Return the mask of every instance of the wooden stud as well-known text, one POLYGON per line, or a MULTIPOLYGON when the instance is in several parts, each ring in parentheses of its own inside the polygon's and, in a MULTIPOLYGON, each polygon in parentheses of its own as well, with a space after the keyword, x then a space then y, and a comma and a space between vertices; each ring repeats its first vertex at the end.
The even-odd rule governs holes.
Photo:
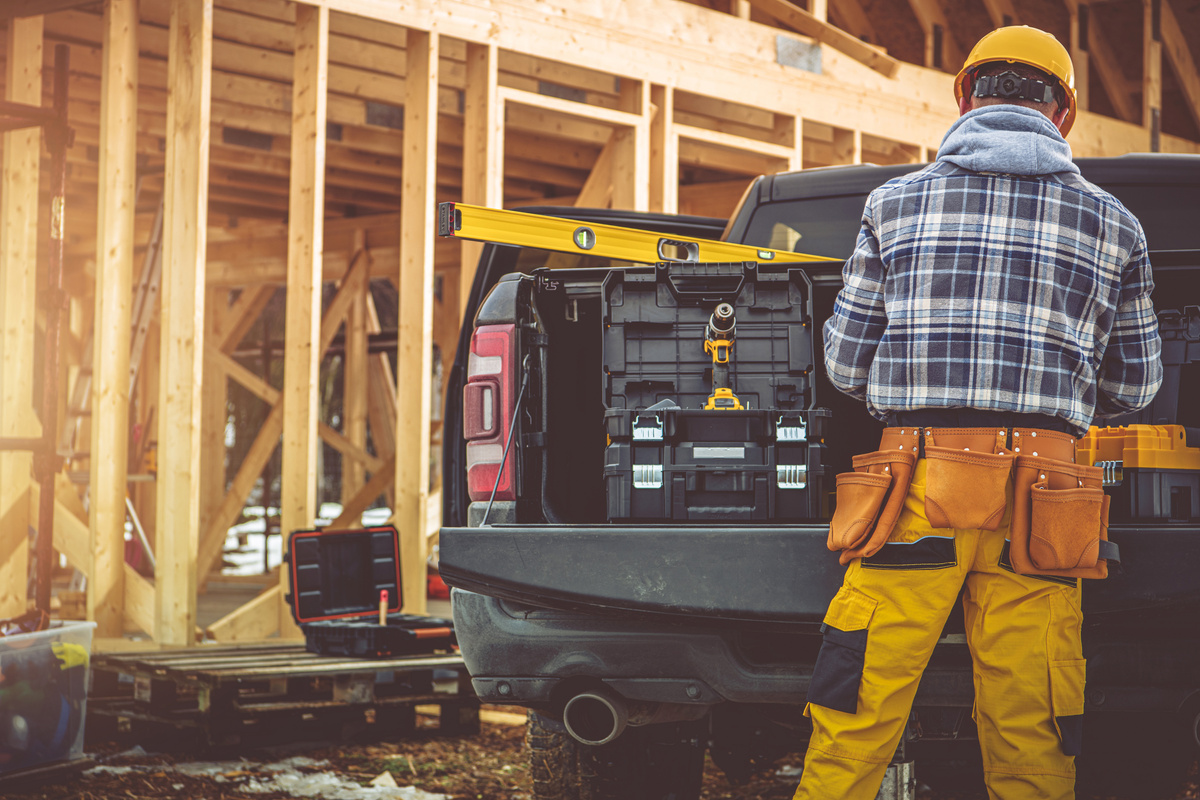
POLYGON ((651 102, 655 109, 650 126, 650 179, 649 210, 665 213, 677 213, 679 200, 679 170, 678 139, 674 132, 675 92, 672 86, 653 85, 651 89, 651 102))
MULTIPOLYGON (((352 444, 365 452, 367 446, 368 402, 369 385, 368 369, 367 299, 370 289, 369 280, 362 280, 348 311, 345 322, 345 345, 343 365, 343 433, 352 444)), ((343 506, 359 491, 366 481, 363 465, 352 459, 342 458, 342 502, 343 506)), ((355 237, 355 252, 365 254, 365 236, 360 233, 355 237)))
MULTIPOLYGON (((0 352, 3 381, 0 385, 0 437, 36 437, 42 433, 33 409, 33 392, 37 249, 43 230, 39 221, 38 183, 41 158, 41 129, 34 127, 3 133, 3 172, 0 181, 0 352)), ((25 614, 29 562, 28 531, 36 514, 30 517, 31 453, 0 450, 0 618, 25 614)), ((9 101, 38 105, 42 104, 43 16, 10 20, 7 28, 4 97, 9 101)))
MULTIPOLYGON (((281 529, 285 538, 293 531, 311 528, 317 514, 317 441, 319 368, 322 352, 319 345, 322 269, 327 90, 328 86, 329 10, 300 4, 296 6, 291 173, 290 181, 285 364, 283 398, 283 449, 281 483, 281 529)), ((289 638, 301 636, 286 605, 280 603, 280 633, 289 638)), ((287 594, 287 576, 283 573, 280 584, 287 594)))
POLYGON ((637 109, 638 120, 633 126, 614 129, 613 137, 612 185, 613 189, 612 204, 614 208, 646 211, 649 207, 650 139, 649 133, 650 111, 650 95, 648 82, 623 81, 623 86, 627 84, 635 90, 630 93, 628 104, 637 109))
POLYGON ((1147 130, 1149 150, 1154 153, 1161 150, 1162 65, 1161 8, 1165 4, 1164 0, 1142 0, 1143 14, 1143 71, 1142 94, 1142 126, 1147 130))
POLYGON ((207 226, 209 118, 212 47, 212 0, 177 0, 171 5, 166 154, 164 198, 163 264, 160 361, 161 376, 158 406, 157 559, 155 640, 161 644, 193 645, 196 614, 197 558, 199 536, 200 426, 203 365, 206 230, 207 226))
POLYGON ((122 561, 121 565, 123 573, 122 585, 124 594, 122 601, 126 620, 145 633, 153 633, 155 625, 156 590, 154 585, 140 574, 130 565, 122 561))
MULTIPOLYGON (((1089 13, 1085 4, 1081 12, 1079 3, 1069 4, 1069 50, 1075 73, 1076 102, 1078 111, 1087 111, 1090 106, 1089 73, 1089 55, 1087 43, 1083 37, 1087 30, 1080 30, 1089 26, 1081 17, 1089 13)), ((1011 19, 1017 19, 1014 13, 1011 19)), ((1001 0, 990 0, 995 3, 1001 0)))
POLYGON ((104 30, 100 146, 93 355, 90 496, 89 510, 93 553, 93 569, 87 592, 88 618, 97 622, 96 636, 120 636, 124 633, 126 492, 130 388, 129 368, 131 342, 136 152, 138 24, 136 0, 107 0, 104 9, 104 30))
POLYGON ((424 613, 426 606, 425 570, 426 546, 424 532, 429 489, 429 441, 431 408, 433 241, 434 189, 436 170, 437 114, 436 100, 439 77, 439 34, 410 29, 407 53, 407 83, 404 107, 404 193, 401 211, 401 257, 399 268, 398 372, 405 377, 397 389, 397 427, 395 521, 401 535, 402 593, 405 609, 412 613, 424 613))
POLYGON ((809 0, 809 13, 818 21, 824 23, 828 23, 828 0, 809 0))
MULTIPOLYGON (((498 97, 498 48, 493 44, 467 44, 467 77, 464 94, 462 202, 495 208, 503 205, 504 125, 503 105, 498 97)), ((460 311, 465 311, 471 292, 476 267, 483 248, 482 243, 462 241, 459 290, 456 306, 460 311)))

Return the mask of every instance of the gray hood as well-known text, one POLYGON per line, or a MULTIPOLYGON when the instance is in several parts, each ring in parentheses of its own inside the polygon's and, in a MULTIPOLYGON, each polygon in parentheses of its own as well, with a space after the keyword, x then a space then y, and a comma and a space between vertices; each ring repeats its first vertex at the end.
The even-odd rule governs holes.
POLYGON ((1050 120, 1040 112, 1020 106, 1005 104, 975 109, 960 117, 948 131, 939 148, 937 161, 947 161, 969 171, 1028 176, 1037 176, 1058 173, 1079 173, 1078 167, 1073 163, 1070 146, 1050 120))

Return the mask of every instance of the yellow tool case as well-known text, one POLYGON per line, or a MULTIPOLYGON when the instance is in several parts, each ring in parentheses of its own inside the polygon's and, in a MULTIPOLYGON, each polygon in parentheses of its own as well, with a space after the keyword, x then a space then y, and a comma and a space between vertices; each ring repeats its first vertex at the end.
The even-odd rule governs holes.
POLYGON ((1200 447, 1188 445, 1188 431, 1182 425, 1159 425, 1134 424, 1126 426, 1102 428, 1092 427, 1078 443, 1076 450, 1078 463, 1103 467, 1106 490, 1112 496, 1109 518, 1115 521, 1138 520, 1161 520, 1184 521, 1200 519, 1200 447))

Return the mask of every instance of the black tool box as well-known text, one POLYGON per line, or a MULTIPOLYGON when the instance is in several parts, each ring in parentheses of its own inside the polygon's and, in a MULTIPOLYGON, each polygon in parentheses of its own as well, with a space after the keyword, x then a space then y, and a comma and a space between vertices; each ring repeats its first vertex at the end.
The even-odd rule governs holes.
POLYGON ((402 605, 398 532, 392 525, 362 529, 297 531, 290 534, 287 561, 290 567, 292 592, 287 596, 294 616, 305 635, 307 650, 324 655, 384 657, 425 653, 451 649, 455 643, 452 620, 398 613, 402 605), (383 610, 386 624, 380 624, 382 592, 387 592, 383 610))
POLYGON ((802 270, 748 263, 727 264, 662 263, 652 267, 615 270, 605 279, 603 349, 605 392, 607 518, 611 521, 651 521, 710 520, 732 522, 796 522, 823 518, 825 471, 821 438, 829 411, 812 408, 813 330, 810 281, 802 270), (713 357, 705 348, 706 330, 716 305, 731 303, 736 323, 728 369, 730 387, 744 408, 740 410, 703 410, 713 388, 713 357))

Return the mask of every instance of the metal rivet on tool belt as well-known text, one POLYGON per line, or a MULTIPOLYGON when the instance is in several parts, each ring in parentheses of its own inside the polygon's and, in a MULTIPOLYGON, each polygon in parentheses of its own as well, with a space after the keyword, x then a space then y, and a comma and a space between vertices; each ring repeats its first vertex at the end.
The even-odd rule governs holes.
POLYGON ((898 450, 903 450, 905 446, 901 445, 899 447, 898 445, 898 450))
POLYGON ((912 449, 913 452, 917 452, 918 450, 918 449, 915 445, 912 449))
POLYGON ((998 436, 1004 436, 1006 432, 1004 431, 1006 430, 1001 430, 999 431, 998 432, 998 436))
POLYGON ((1018 437, 1021 435, 1019 431, 1014 431, 1013 434, 1014 437, 1018 437))
POLYGON ((1033 437, 1036 437, 1037 435, 1036 431, 1031 431, 1031 434, 1029 434, 1033 437))
POLYGON ((1031 454, 1034 456, 1038 456, 1038 452, 1036 451, 1035 451, 1031 454))
POLYGON ((906 432, 903 428, 901 431, 901 435, 905 435, 906 432))
POLYGON ((1039 476, 1040 481, 1041 480, 1045 480, 1046 477, 1045 474, 1043 474, 1039 476))
POLYGON ((890 467, 889 466, 885 466, 884 470, 885 472, 889 472, 890 471, 890 467))
POLYGON ((964 451, 969 451, 969 447, 964 447, 964 451))

